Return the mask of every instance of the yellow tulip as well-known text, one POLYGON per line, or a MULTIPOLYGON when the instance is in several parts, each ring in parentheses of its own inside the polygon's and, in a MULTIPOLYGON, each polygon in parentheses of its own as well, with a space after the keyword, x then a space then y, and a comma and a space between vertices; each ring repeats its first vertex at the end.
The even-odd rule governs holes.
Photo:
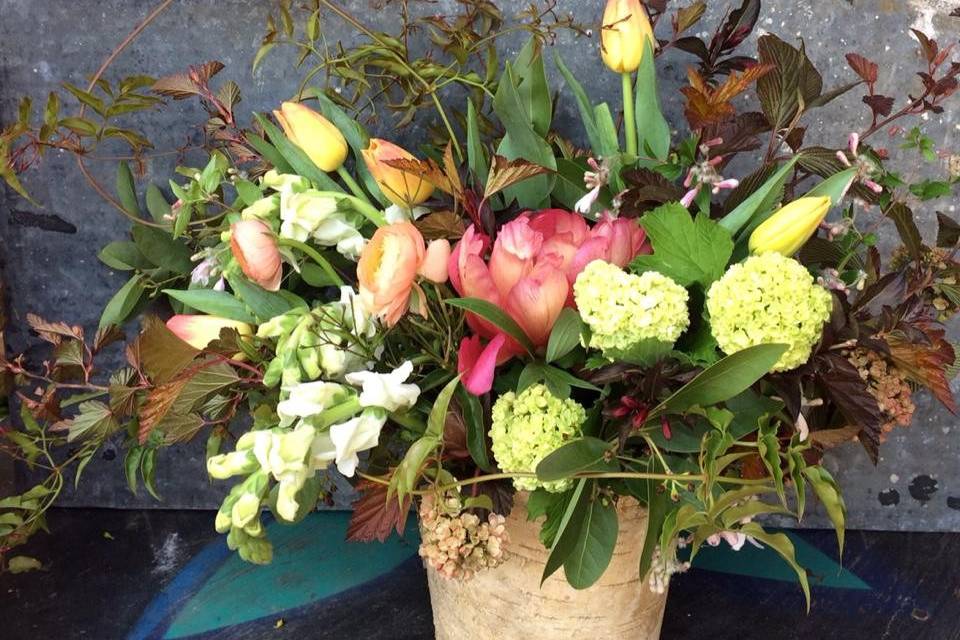
POLYGON ((787 204, 777 211, 755 229, 748 240, 751 253, 758 254, 776 252, 788 257, 798 251, 816 231, 831 207, 831 199, 825 195, 821 197, 804 197, 787 204))
POLYGON ((221 328, 235 329, 242 336, 250 336, 254 332, 250 324, 215 316, 205 315, 181 315, 172 316, 166 323, 167 328, 181 339, 197 349, 204 349, 212 342, 219 339, 221 328))
POLYGON ((646 42, 655 47, 653 30, 646 12, 639 0, 608 0, 603 16, 603 22, 601 30, 601 53, 604 63, 612 70, 618 73, 631 73, 637 70, 644 54, 646 42))
POLYGON ((415 160, 414 156, 402 148, 385 140, 374 138, 370 140, 368 148, 361 152, 368 169, 385 196, 396 205, 409 209, 427 200, 433 194, 434 186, 419 175, 398 169, 387 164, 390 160, 406 159, 415 160))
POLYGON ((319 168, 326 172, 336 171, 344 164, 348 151, 347 144, 342 134, 332 123, 319 113, 299 103, 283 102, 280 111, 274 110, 274 115, 282 127, 288 139, 301 149, 319 168))

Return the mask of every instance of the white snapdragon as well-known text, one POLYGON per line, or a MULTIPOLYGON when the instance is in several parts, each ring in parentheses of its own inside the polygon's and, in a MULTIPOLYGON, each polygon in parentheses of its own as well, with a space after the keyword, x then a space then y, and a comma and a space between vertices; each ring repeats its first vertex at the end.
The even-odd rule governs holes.
POLYGON ((409 360, 391 372, 386 374, 367 371, 363 371, 347 374, 345 378, 347 382, 353 385, 363 387, 359 399, 361 405, 365 407, 379 407, 391 412, 412 407, 416 402, 419 396, 420 390, 416 384, 403 384, 412 373, 413 365, 409 360))
POLYGON ((384 217, 389 224, 400 222, 414 220, 418 219, 430 211, 429 207, 415 206, 411 208, 404 207, 396 204, 392 204, 384 210, 384 217))
POLYGON ((329 438, 334 448, 336 465, 341 474, 348 477, 353 476, 359 463, 358 453, 374 448, 378 444, 380 433, 386 421, 386 415, 383 411, 376 409, 367 409, 357 416, 345 422, 331 426, 329 432, 329 438))
POLYGON ((287 426, 293 423, 295 419, 315 415, 340 402, 346 397, 347 391, 341 384, 321 381, 302 383, 285 390, 288 397, 277 405, 277 413, 280 418, 280 426, 287 426))

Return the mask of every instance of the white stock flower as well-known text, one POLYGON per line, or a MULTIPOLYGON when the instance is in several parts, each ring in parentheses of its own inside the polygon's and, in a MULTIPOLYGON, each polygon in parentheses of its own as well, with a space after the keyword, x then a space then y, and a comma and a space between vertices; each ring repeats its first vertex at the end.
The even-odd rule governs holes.
POLYGON ((360 404, 365 407, 379 407, 391 412, 404 408, 410 408, 415 404, 419 396, 420 390, 416 384, 402 384, 412 374, 413 366, 410 361, 406 361, 392 372, 385 374, 368 371, 361 371, 348 374, 344 377, 349 384, 363 387, 359 398, 360 404))
POLYGON ((293 423, 295 419, 312 416, 322 412, 327 408, 339 403, 346 394, 347 390, 339 384, 322 381, 302 383, 287 390, 288 395, 286 399, 278 403, 277 410, 281 426, 287 426, 293 423))
POLYGON ((241 218, 245 220, 253 219, 268 220, 273 217, 279 211, 280 205, 280 196, 276 194, 263 198, 255 202, 241 211, 241 218))
POLYGON ((386 421, 386 415, 381 411, 374 409, 367 409, 358 416, 345 422, 331 426, 329 433, 330 440, 335 450, 335 459, 337 467, 341 474, 348 477, 353 476, 359 463, 358 453, 375 447, 378 443, 380 432, 386 421))

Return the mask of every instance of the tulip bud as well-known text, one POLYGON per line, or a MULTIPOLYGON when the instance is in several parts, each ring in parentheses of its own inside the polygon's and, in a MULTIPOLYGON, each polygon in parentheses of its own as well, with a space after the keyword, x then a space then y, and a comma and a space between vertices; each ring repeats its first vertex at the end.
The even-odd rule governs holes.
POLYGON ((336 171, 342 166, 346 158, 348 150, 347 144, 342 134, 332 123, 319 113, 299 103, 283 102, 280 111, 274 111, 274 115, 282 127, 287 137, 297 146, 322 170, 328 172, 336 171))
POLYGON ((789 257, 798 251, 815 232, 831 207, 831 199, 826 196, 820 197, 804 197, 787 204, 777 211, 755 229, 748 240, 751 253, 758 254, 776 252, 789 257))
POLYGON ((172 316, 166 323, 167 328, 181 339, 197 349, 202 349, 219 338, 220 331, 225 328, 235 329, 242 336, 250 336, 254 332, 249 324, 215 316, 203 315, 181 315, 172 316))
POLYGON ((361 152, 368 169, 385 196, 396 205, 408 209, 427 200, 433 194, 434 186, 419 175, 403 171, 388 165, 387 161, 404 159, 415 160, 414 156, 399 146, 384 140, 374 138, 370 140, 368 148, 361 152))
POLYGON ((245 275, 252 281, 269 291, 279 291, 282 275, 282 262, 276 240, 270 228, 260 220, 250 219, 235 223, 231 227, 231 250, 245 275))
POLYGON ((631 73, 637 70, 643 57, 647 41, 653 46, 654 36, 650 22, 645 10, 639 0, 608 0, 603 16, 603 22, 601 30, 601 53, 604 63, 612 70, 618 73, 631 73))

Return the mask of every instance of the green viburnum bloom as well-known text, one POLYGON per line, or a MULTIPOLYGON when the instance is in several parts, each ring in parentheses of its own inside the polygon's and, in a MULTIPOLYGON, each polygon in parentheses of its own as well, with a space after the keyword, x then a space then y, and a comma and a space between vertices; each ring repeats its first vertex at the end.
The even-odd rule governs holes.
POLYGON ((774 366, 773 371, 784 371, 796 368, 808 360, 812 349, 822 335, 822 328, 829 318, 832 307, 832 297, 826 289, 815 283, 810 273, 796 260, 773 252, 748 258, 742 263, 731 266, 720 280, 714 283, 708 292, 706 304, 714 337, 723 351, 729 354, 760 344, 785 344, 789 347, 774 366))
MULTIPOLYGON (((544 384, 535 384, 518 394, 509 392, 499 397, 492 410, 492 427, 490 433, 493 454, 502 470, 509 472, 533 472, 541 460, 569 440, 579 435, 581 426, 586 418, 586 411, 578 402, 568 399, 562 400, 552 395, 544 384)), ((566 490, 571 484, 571 480, 564 480, 542 483, 535 478, 516 478, 512 481, 517 489, 531 491, 542 486, 548 491, 557 492, 566 490)))
POLYGON ((573 287, 575 299, 581 316, 592 332, 588 347, 608 351, 628 351, 645 341, 654 341, 673 344, 690 325, 687 307, 688 291, 668 277, 652 270, 639 275, 630 274, 613 264, 600 260, 595 260, 587 265, 577 277, 573 287))

